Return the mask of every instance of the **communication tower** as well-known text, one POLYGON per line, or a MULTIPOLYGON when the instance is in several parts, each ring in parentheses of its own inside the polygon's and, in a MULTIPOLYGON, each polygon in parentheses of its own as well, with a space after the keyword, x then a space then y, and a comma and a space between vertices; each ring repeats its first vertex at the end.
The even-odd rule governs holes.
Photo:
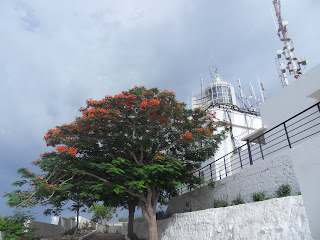
POLYGON ((281 5, 280 0, 273 0, 273 4, 275 9, 276 15, 278 22, 278 29, 277 33, 281 41, 283 41, 284 45, 283 49, 277 51, 277 57, 279 60, 277 63, 277 67, 280 68, 279 75, 283 87, 287 86, 289 84, 288 81, 286 73, 288 71, 290 75, 293 74, 295 79, 298 79, 301 74, 301 65, 305 66, 307 63, 306 59, 303 56, 300 61, 293 55, 294 47, 294 42, 288 37, 287 30, 288 21, 284 21, 281 16, 281 5), (284 64, 279 61, 283 57, 286 61, 287 59, 287 65, 284 64))

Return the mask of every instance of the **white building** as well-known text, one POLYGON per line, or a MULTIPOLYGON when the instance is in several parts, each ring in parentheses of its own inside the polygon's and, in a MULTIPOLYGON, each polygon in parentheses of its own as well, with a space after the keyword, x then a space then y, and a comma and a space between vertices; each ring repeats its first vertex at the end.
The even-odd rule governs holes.
POLYGON ((208 111, 216 112, 216 119, 232 123, 231 124, 231 128, 227 137, 220 146, 218 151, 215 156, 202 164, 202 168, 213 162, 215 162, 201 173, 206 180, 211 179, 220 179, 232 174, 241 168, 242 164, 246 164, 247 162, 234 161, 234 155, 238 156, 238 148, 247 142, 241 141, 242 138, 262 127, 262 122, 258 112, 254 110, 250 111, 240 108, 240 106, 237 102, 236 96, 234 88, 230 83, 224 82, 220 76, 216 74, 214 83, 210 84, 200 96, 192 98, 192 109, 199 107, 208 111), (220 159, 228 153, 230 153, 226 158, 220 159))

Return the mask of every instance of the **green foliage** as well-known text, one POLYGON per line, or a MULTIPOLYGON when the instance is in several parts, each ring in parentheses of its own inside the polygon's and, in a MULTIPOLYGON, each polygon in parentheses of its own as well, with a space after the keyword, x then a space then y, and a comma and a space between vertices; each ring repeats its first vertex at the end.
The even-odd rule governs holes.
POLYGON ((162 220, 167 218, 167 216, 165 212, 166 211, 162 211, 160 210, 156 212, 156 219, 158 220, 162 220))
POLYGON ((192 212, 193 211, 192 206, 189 202, 186 202, 185 205, 184 210, 183 208, 184 212, 192 212))
POLYGON ((254 202, 267 200, 268 198, 266 196, 265 192, 256 192, 258 193, 253 193, 252 197, 254 202))
POLYGON ((214 199, 213 203, 213 207, 215 208, 226 207, 228 206, 228 201, 225 199, 214 199))
POLYGON ((24 239, 29 240, 34 239, 34 233, 35 229, 30 227, 26 224, 25 224, 27 220, 32 220, 35 218, 28 212, 14 212, 14 216, 8 216, 0 217, 0 231, 4 233, 5 235, 4 239, 17 240, 24 239))
POLYGON ((236 205, 243 204, 245 203, 241 195, 239 193, 236 198, 232 201, 232 205, 236 205))
POLYGON ((127 222, 130 220, 126 217, 121 217, 117 219, 119 220, 117 221, 122 222, 127 222))
POLYGON ((68 217, 68 219, 75 220, 77 218, 75 216, 72 216, 68 217))
POLYGON ((290 196, 291 194, 291 186, 288 184, 282 184, 281 187, 280 185, 276 191, 276 195, 278 198, 283 197, 290 196))
POLYGON ((73 228, 72 228, 68 230, 63 234, 65 235, 73 235, 75 233, 76 229, 76 227, 75 227, 73 228))
POLYGON ((101 222, 101 224, 103 224, 112 219, 114 213, 116 213, 116 208, 110 206, 106 206, 102 204, 96 203, 95 203, 89 208, 88 213, 94 212, 92 219, 91 220, 95 222, 97 222, 99 219, 101 222))
POLYGON ((145 220, 146 219, 142 216, 141 216, 134 218, 134 221, 137 222, 144 222, 145 220))
POLYGON ((208 181, 207 184, 209 187, 214 188, 215 186, 215 182, 216 184, 215 180, 212 179, 208 181))

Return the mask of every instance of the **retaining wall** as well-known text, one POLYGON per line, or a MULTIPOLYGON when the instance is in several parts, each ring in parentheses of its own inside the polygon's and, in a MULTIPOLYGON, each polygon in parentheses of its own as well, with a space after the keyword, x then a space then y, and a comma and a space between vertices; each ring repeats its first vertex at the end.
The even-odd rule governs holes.
POLYGON ((53 222, 58 224, 51 224, 35 221, 29 220, 28 222, 31 226, 36 228, 35 235, 35 237, 39 238, 42 237, 55 237, 59 236, 63 234, 67 231, 75 227, 76 227, 76 222, 73 220, 61 217, 57 217, 57 219, 53 220, 53 222))
POLYGON ((251 166, 247 166, 239 172, 218 181, 217 180, 214 188, 206 186, 200 188, 176 197, 169 201, 167 210, 167 214, 170 215, 187 211, 188 206, 193 210, 197 210, 211 208, 213 207, 213 200, 218 199, 227 200, 230 205, 232 200, 234 200, 240 194, 245 202, 252 202, 252 194, 258 192, 264 191, 267 196, 273 197, 275 196, 275 192, 280 185, 285 184, 289 184, 292 189, 292 193, 300 192, 300 188, 294 172, 291 158, 288 150, 284 150, 279 153, 274 154, 270 157, 265 158, 264 160, 256 161, 251 166))
MULTIPOLYGON (((172 217, 164 220, 157 221, 159 238, 161 240, 213 240, 248 240, 257 239, 262 240, 266 239, 307 240, 312 240, 308 222, 302 198, 301 196, 290 196, 290 197, 270 199, 265 201, 245 204, 223 208, 210 209, 185 213, 174 214, 172 217)), ((148 234, 146 222, 140 223, 134 222, 134 232, 140 238, 147 238, 148 234)))

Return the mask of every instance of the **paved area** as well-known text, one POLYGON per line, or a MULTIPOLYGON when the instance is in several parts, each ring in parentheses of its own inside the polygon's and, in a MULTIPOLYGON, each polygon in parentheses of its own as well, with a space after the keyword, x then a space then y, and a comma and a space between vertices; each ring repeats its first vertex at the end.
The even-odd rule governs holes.
POLYGON ((125 240, 124 236, 121 234, 102 233, 98 233, 86 239, 89 240, 125 240))

